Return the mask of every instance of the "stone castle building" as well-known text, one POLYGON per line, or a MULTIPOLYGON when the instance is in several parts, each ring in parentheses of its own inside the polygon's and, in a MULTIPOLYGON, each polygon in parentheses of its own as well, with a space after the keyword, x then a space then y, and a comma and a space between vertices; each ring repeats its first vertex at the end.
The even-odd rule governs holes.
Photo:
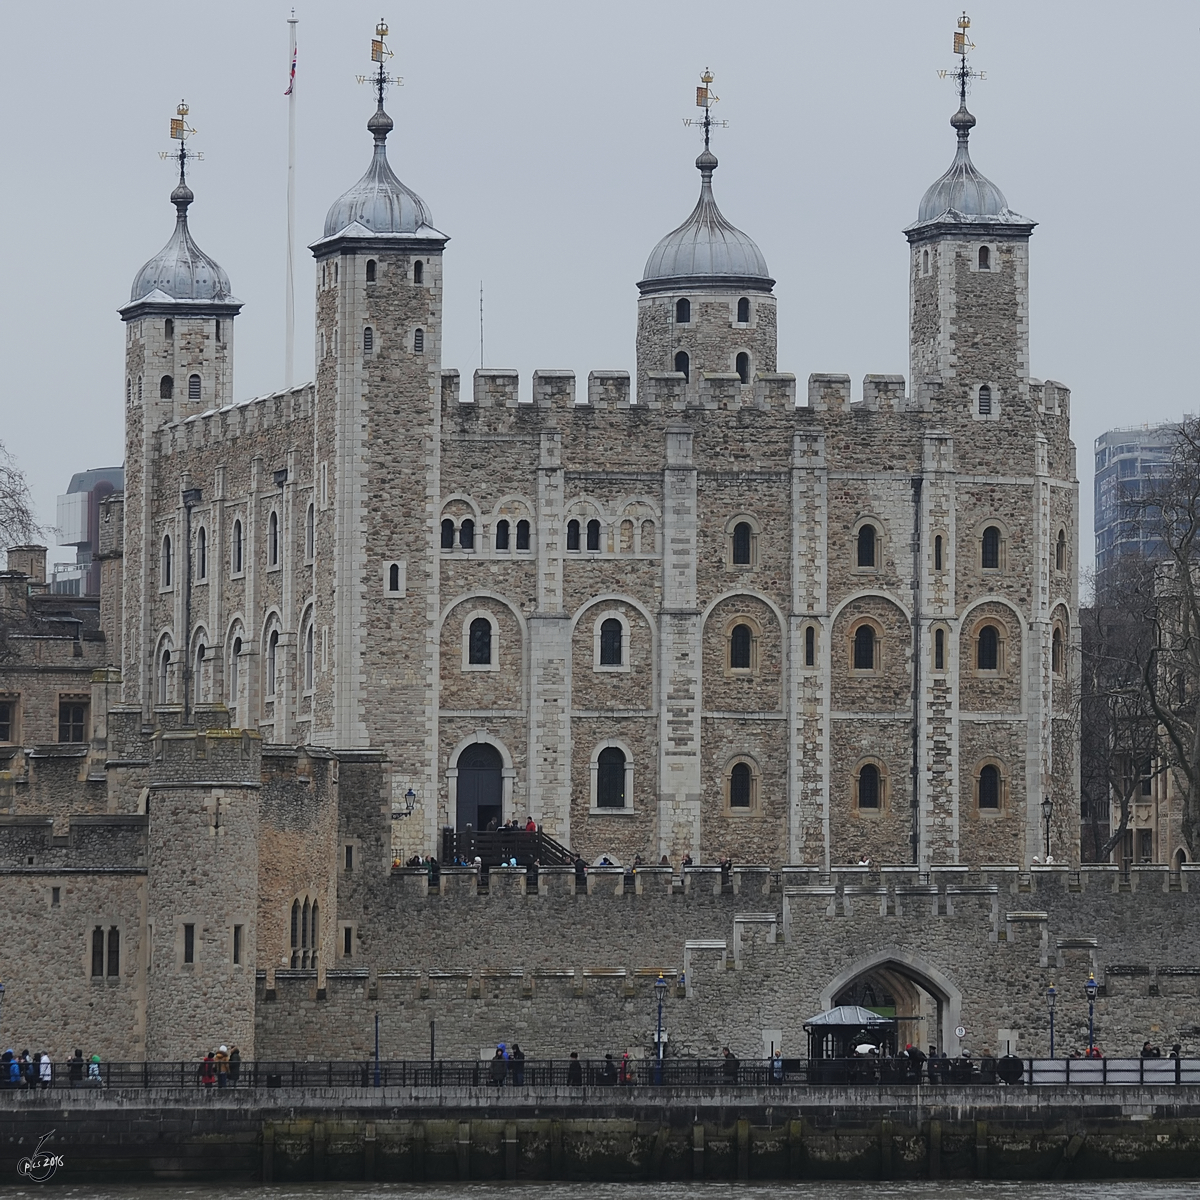
MULTIPOLYGON (((894 868, 944 916, 955 908, 936 885, 998 863, 1026 880, 1035 857, 1078 865, 1078 750, 1069 709, 1076 631, 1079 508, 1067 389, 1029 374, 1029 240, 1034 228, 971 163, 966 104, 952 118, 958 148, 909 225, 910 376, 868 375, 856 401, 847 376, 779 371, 774 283, 759 247, 720 213, 713 190, 717 159, 705 146, 696 208, 652 250, 638 288, 636 371, 536 371, 525 403, 514 371, 482 368, 468 382, 442 363, 442 263, 449 238, 389 164, 383 99, 367 125, 375 144, 367 174, 332 205, 317 241, 315 382, 245 402, 234 399, 233 350, 239 308, 227 275, 192 239, 189 189, 181 173, 172 238, 138 273, 125 307, 125 487, 102 503, 97 661, 73 759, 23 738, 20 716, 49 677, 12 687, 3 835, 11 842, 8 907, 70 972, 7 994, 37 1028, 77 1030, 116 1057, 188 1057, 212 1037, 281 1055, 303 1020, 278 1005, 289 987, 324 1001, 336 976, 376 999, 397 979, 423 1001, 453 976, 434 968, 478 944, 468 995, 496 943, 454 929, 449 905, 425 927, 405 913, 455 889, 489 894, 482 881, 445 871, 436 886, 391 867, 394 859, 439 851, 442 830, 528 817, 591 861, 733 860, 775 868, 736 885, 770 907, 787 864, 794 884, 842 899, 831 873, 863 857, 894 868)), ((1018 876, 998 874, 977 882, 984 928, 946 938, 940 967, 880 950, 856 976, 831 959, 830 978, 786 985, 812 1002, 868 979, 954 1028, 970 998, 951 978, 966 944, 995 944, 1000 895, 1018 876)), ((577 931, 593 960, 633 972, 639 944, 663 967, 722 933, 725 918, 702 874, 666 874, 663 897, 710 895, 691 917, 650 922, 643 942, 577 931)), ((544 957, 571 951, 565 927, 545 939, 544 957)), ((490 894, 527 889, 493 871, 490 894)), ((923 920, 893 897, 879 911, 923 920)), ((616 894, 643 894, 618 870, 616 894)))

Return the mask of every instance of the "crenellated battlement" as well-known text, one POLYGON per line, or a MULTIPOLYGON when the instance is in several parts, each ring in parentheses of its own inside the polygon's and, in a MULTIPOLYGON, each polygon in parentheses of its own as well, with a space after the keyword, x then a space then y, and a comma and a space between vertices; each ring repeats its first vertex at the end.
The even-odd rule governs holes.
POLYGON ((160 454, 169 455, 183 451, 200 449, 245 437, 254 436, 300 421, 311 419, 314 411, 315 384, 310 383, 248 399, 219 408, 210 409, 164 425, 158 431, 160 454))

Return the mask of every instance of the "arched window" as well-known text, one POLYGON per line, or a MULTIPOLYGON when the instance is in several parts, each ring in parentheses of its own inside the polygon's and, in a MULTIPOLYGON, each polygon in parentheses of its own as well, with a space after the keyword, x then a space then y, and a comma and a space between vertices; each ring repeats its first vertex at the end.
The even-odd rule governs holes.
POLYGON ((201 526, 198 531, 197 538, 197 579, 204 580, 207 576, 207 536, 205 527, 201 526))
POLYGON ((268 553, 269 565, 276 566, 279 562, 279 539, 278 516, 273 510, 269 516, 268 535, 268 553))
POLYGON ((683 374, 686 382, 690 381, 690 370, 689 357, 686 352, 681 350, 676 353, 674 359, 674 367, 675 371, 683 374))
POLYGON ((170 649, 164 649, 161 654, 159 663, 158 696, 159 705, 166 705, 169 700, 169 676, 171 657, 170 649))
POLYGON ((806 667, 811 667, 816 665, 816 630, 814 626, 808 625, 805 630, 804 662, 806 667))
POLYGON ((376 282, 376 277, 377 265, 375 260, 369 259, 366 263, 366 282, 371 283, 376 282))
POLYGON ((617 618, 609 618, 603 621, 600 631, 600 666, 621 666, 623 661, 623 625, 617 618))
POLYGON ((174 321, 170 318, 166 318, 164 322, 164 335, 166 339, 172 339, 174 335, 174 321))
POLYGON ((232 572, 237 575, 243 571, 243 539, 242 524, 240 519, 234 521, 232 545, 232 572))
POLYGON ((139 375, 137 383, 137 401, 140 405, 143 401, 143 377, 139 375))
POLYGON ((1052 637, 1052 670, 1055 675, 1062 675, 1064 671, 1063 635, 1061 628, 1055 628, 1052 637))
POLYGON ((160 380, 160 399, 169 400, 173 398, 173 377, 169 375, 163 375, 160 380))
POLYGON ((857 564, 859 568, 872 568, 876 566, 877 548, 877 532, 873 524, 866 523, 859 529, 857 537, 857 564))
POLYGON ((196 649, 193 683, 193 700, 196 705, 200 704, 203 699, 203 665, 205 660, 206 646, 201 642, 196 649))
POLYGON ((729 665, 732 670, 750 670, 752 666, 752 658, 753 636, 751 628, 747 624, 739 623, 734 626, 730 633, 729 646, 729 665))
POLYGON ((733 531, 732 540, 732 561, 734 565, 750 565, 752 560, 752 529, 749 523, 743 521, 736 524, 733 531))
POLYGON ((748 298, 743 297, 738 300, 737 309, 737 322, 740 324, 748 324, 750 320, 750 303, 748 298))
POLYGON ((126 400, 127 406, 131 405, 133 393, 132 388, 132 379, 127 377, 126 384, 126 400))
POLYGON ((742 384, 748 384, 750 381, 750 362, 748 353, 744 352, 739 352, 736 357, 735 364, 736 371, 742 384))
POLYGON ((423 284, 423 262, 419 259, 414 262, 413 269, 413 280, 415 284, 423 284))
POLYGON ((460 549, 469 550, 473 550, 474 546, 474 539, 475 527, 473 519, 469 518, 465 518, 461 523, 459 530, 459 545, 460 549))
POLYGON ((441 548, 446 550, 453 549, 454 543, 454 523, 452 519, 447 517, 442 520, 441 525, 441 548))
POLYGON ((277 674, 279 634, 278 630, 272 630, 268 640, 267 669, 267 684, 266 691, 269 696, 276 696, 278 679, 277 674))
POLYGON ((601 531, 600 522, 595 519, 588 520, 586 534, 587 538, 586 543, 588 551, 600 551, 600 537, 601 531))
POLYGON ((879 767, 872 763, 866 763, 860 767, 857 780, 857 805, 859 809, 879 810, 881 802, 881 780, 879 767))
POLYGON ((927 249, 922 252, 922 270, 923 274, 928 274, 930 267, 930 259, 929 252, 927 249))
POLYGON ((732 767, 729 779, 729 807, 734 808, 751 808, 752 781, 752 774, 750 766, 744 762, 738 762, 732 767))
POLYGON ((998 671, 999 659, 999 632, 995 625, 985 625, 979 630, 977 645, 977 668, 982 671, 998 671))
POLYGON ((231 721, 236 718, 240 692, 240 658, 242 650, 242 638, 234 638, 231 652, 229 682, 227 701, 231 714, 231 721))
POLYGON ((530 523, 527 519, 522 519, 517 522, 516 537, 516 549, 519 551, 530 549, 530 523))
POLYGON ((398 563, 393 563, 389 565, 388 582, 388 590, 393 593, 398 593, 400 590, 400 567, 398 563))
POLYGON ((315 507, 311 502, 307 507, 306 512, 305 535, 305 553, 306 559, 311 560, 315 553, 315 507))
POLYGON ((1055 569, 1060 572, 1066 571, 1066 536, 1064 530, 1060 530, 1057 536, 1055 548, 1055 569))
POLYGON ((369 326, 365 326, 363 332, 363 350, 364 356, 370 356, 373 351, 373 329, 369 326))
POLYGON ((934 569, 939 572, 944 569, 943 564, 944 560, 943 553, 943 535, 937 534, 934 540, 934 569))
POLYGON ((576 519, 570 519, 567 525, 567 545, 566 547, 568 551, 578 551, 580 548, 580 522, 576 519))
POLYGON ((422 354, 424 351, 424 332, 422 328, 418 328, 414 331, 413 344, 413 350, 415 354, 422 354))
POLYGON ((874 627, 869 624, 862 624, 855 631, 853 649, 853 665, 855 670, 868 671, 874 670, 876 666, 876 633, 874 627))
POLYGON ((310 622, 306 631, 304 645, 304 664, 303 669, 304 691, 313 691, 314 675, 314 625, 310 622))
POLYGON ((980 771, 978 783, 978 805, 980 809, 999 810, 1001 797, 1001 777, 999 769, 995 765, 987 764, 980 771))
POLYGON ((495 549, 499 551, 509 551, 510 529, 509 521, 503 519, 497 522, 495 533, 495 549))
POLYGON ((945 632, 941 629, 936 629, 934 637, 934 669, 940 671, 945 670, 945 632))
POLYGON ((468 661, 470 665, 490 665, 492 661, 492 628, 491 623, 486 617, 477 617, 472 620, 469 631, 468 661))
POLYGON ((992 411, 992 395, 990 386, 985 384, 980 387, 978 402, 980 415, 990 415, 992 411))
POLYGON ((173 569, 171 537, 168 535, 163 538, 161 561, 161 580, 163 588, 172 586, 173 569))
POLYGON ((995 526, 987 526, 983 532, 981 543, 981 567, 986 570, 998 570, 1000 566, 1000 558, 1001 536, 999 528, 995 526))
POLYGON ((199 374, 194 373, 189 376, 188 385, 188 397, 189 401, 199 401, 201 398, 201 378, 199 374))
POLYGON ((978 256, 978 268, 981 270, 990 270, 990 248, 985 245, 979 247, 978 256))
POLYGON ((675 320, 677 324, 688 324, 691 320, 691 309, 690 300, 686 298, 681 298, 677 300, 675 308, 675 320))
POLYGON ((596 805, 600 808, 624 808, 626 804, 625 790, 626 756, 620 748, 610 746, 601 750, 598 756, 597 787, 596 805))

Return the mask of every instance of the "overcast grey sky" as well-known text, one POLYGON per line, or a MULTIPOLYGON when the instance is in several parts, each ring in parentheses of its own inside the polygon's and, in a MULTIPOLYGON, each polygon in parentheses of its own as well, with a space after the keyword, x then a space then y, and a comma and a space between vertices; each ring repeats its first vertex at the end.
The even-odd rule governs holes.
MULTIPOLYGON (((391 163, 452 238, 446 254, 445 364, 470 372, 478 363, 478 287, 485 282, 488 365, 519 368, 526 391, 533 368, 633 368, 636 282, 654 242, 686 217, 695 200, 697 137, 680 122, 692 114, 697 73, 710 66, 728 129, 715 132, 717 198, 726 216, 756 239, 778 281, 780 370, 850 373, 907 373, 907 248, 900 230, 914 219, 922 191, 952 160, 954 89, 935 72, 950 66, 957 7, 946 0, 862 0, 858 3, 577 0, 299 0, 297 382, 311 378, 313 266, 305 246, 319 236, 326 207, 366 169, 371 95, 353 77, 369 69, 368 43, 381 12, 391 23, 392 68, 405 82, 389 94, 391 163)), ((122 461, 122 335, 117 312, 140 265, 164 244, 172 229, 168 120, 185 96, 205 159, 191 171, 193 235, 224 267, 245 307, 237 322, 235 390, 239 399, 283 386, 287 31, 288 2, 208 0, 201 4, 7 0, 0 9, 0 213, 7 283, 0 304, 1 436, 28 472, 42 521, 53 523, 55 498, 74 471, 122 461)), ((970 5, 975 66, 988 74, 972 94, 974 162, 1003 189, 1013 209, 1040 222, 1032 243, 1032 374, 1070 385, 1083 502, 1082 559, 1091 561, 1092 438, 1112 426, 1171 419, 1196 408, 1196 98, 1197 4, 987 0, 970 5)))

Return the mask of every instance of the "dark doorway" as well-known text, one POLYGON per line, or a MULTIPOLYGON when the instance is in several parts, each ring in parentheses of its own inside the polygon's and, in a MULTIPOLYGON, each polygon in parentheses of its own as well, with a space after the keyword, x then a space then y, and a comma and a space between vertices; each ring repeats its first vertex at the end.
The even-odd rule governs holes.
POLYGON ((457 828, 460 832, 469 824, 475 831, 486 830, 493 821, 498 825, 503 819, 502 757, 495 747, 485 743, 476 743, 463 751, 458 758, 457 801, 457 828))

